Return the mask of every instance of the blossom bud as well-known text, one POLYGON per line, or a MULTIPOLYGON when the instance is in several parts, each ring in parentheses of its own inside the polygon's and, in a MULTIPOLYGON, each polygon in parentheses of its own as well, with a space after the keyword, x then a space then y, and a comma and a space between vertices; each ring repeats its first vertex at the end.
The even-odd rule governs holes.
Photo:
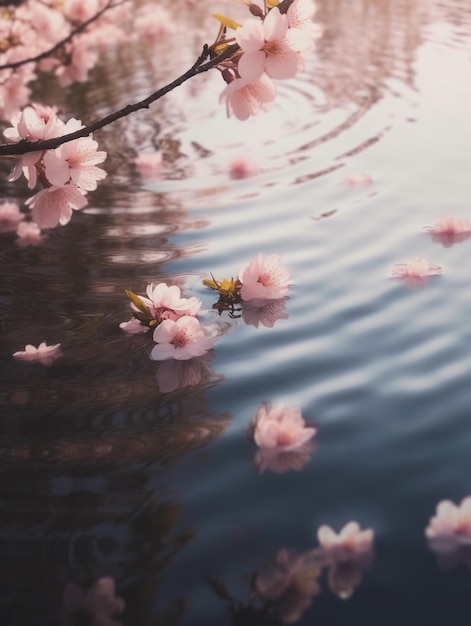
POLYGON ((256 17, 264 18, 264 14, 262 10, 258 5, 254 4, 250 4, 249 7, 249 9, 250 13, 256 17))

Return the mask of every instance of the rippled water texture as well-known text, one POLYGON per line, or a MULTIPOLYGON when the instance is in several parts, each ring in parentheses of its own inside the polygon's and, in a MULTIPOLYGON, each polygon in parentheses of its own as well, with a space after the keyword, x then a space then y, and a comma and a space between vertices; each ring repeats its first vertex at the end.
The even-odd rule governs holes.
MULTIPOLYGON (((375 531, 375 555, 350 599, 341 599, 330 589, 326 571, 319 578, 320 591, 295 623, 301 624, 414 626, 465 625, 471 618, 471 572, 463 563, 450 571, 441 570, 423 535, 439 499, 460 500, 471 493, 471 361, 469 240, 443 246, 423 230, 445 214, 471 218, 469 156, 471 141, 471 11, 467 2, 451 0, 318 0, 317 21, 324 30, 316 51, 298 78, 280 83, 275 109, 243 123, 227 118, 217 100, 223 84, 217 72, 190 81, 150 108, 95 135, 108 154, 108 178, 90 198, 90 205, 66 226, 50 232, 41 247, 19 248, 8 234, 1 238, 0 317, 2 324, 0 482, 0 606, 2 626, 61 624, 62 595, 67 581, 87 587, 102 576, 112 577, 127 607, 118 621, 125 626, 204 626, 281 624, 279 613, 252 603, 256 574, 283 548, 305 552, 317 547, 316 530, 324 523, 338 530, 351 519, 375 531), (260 251, 280 254, 293 279, 285 309, 272 313, 272 327, 223 314, 209 319, 218 338, 212 359, 176 369, 149 360, 150 338, 125 335, 117 325, 130 317, 125 288, 141 294, 149 281, 176 284, 210 308, 216 299, 200 282, 212 272, 218 278, 233 276, 260 251), (258 471, 248 428, 262 401, 296 406, 317 429, 316 444, 300 469, 258 471), (390 277, 392 266, 418 255, 444 267, 443 274, 415 287, 390 277), (62 344, 63 355, 51 368, 12 360, 11 353, 42 341, 62 344), (132 163, 136 154, 157 149, 164 155, 161 175, 142 180, 132 163), (229 177, 230 158, 249 155, 258 172, 244 181, 229 177), (371 184, 358 183, 360 173, 371 177, 371 184)), ((85 121, 141 98, 187 69, 199 53, 205 34, 162 41, 153 48, 120 48, 105 54, 90 82, 66 91, 37 84, 37 98, 63 104, 65 110, 85 121)), ((9 196, 24 192, 17 186, 7 188, 9 196)))

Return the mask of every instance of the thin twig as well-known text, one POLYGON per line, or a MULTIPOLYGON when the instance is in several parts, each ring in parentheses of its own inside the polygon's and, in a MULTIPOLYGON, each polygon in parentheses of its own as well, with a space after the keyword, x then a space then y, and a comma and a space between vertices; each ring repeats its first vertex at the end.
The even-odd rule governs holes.
POLYGON ((68 36, 57 43, 51 48, 35 56, 13 62, 0 65, 0 70, 15 69, 26 64, 35 63, 54 54, 58 50, 71 41, 75 35, 86 29, 91 24, 104 14, 108 10, 114 8, 130 0, 121 0, 115 4, 113 4, 113 0, 109 0, 107 4, 103 8, 90 18, 74 29, 68 36))
POLYGON ((207 61, 210 54, 209 46, 205 45, 201 54, 191 68, 178 78, 150 95, 142 101, 127 105, 121 109, 75 132, 59 137, 41 141, 31 142, 24 140, 14 144, 0 144, 0 156, 13 156, 35 151, 53 149, 69 141, 87 136, 96 131, 140 109, 149 108, 150 104, 162 97, 191 78, 215 67, 225 60, 229 58, 240 49, 237 43, 229 46, 219 55, 207 61))

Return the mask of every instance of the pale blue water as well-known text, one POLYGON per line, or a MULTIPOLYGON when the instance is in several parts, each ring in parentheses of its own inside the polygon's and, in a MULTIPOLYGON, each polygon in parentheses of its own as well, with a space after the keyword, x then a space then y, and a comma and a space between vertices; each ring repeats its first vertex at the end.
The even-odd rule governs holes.
MULTIPOLYGON (((283 547, 305 552, 317 546, 316 531, 324 523, 338 530, 351 519, 375 531, 374 560, 350 599, 342 600, 329 589, 325 571, 320 578, 320 592, 296 622, 300 625, 467 625, 471 616, 471 572, 462 564, 451 571, 441 571, 423 533, 439 499, 460 500, 471 493, 471 426, 470 240, 445 248, 422 230, 446 214, 471 218, 469 165, 471 84, 471 11, 463 2, 336 2, 319 0, 318 21, 325 28, 316 53, 298 79, 281 84, 275 109, 243 124, 226 118, 216 99, 223 85, 216 73, 186 84, 146 112, 98 135, 110 154, 107 180, 91 198, 90 206, 36 248, 17 248, 13 236, 1 235, 2 417, 0 496, 1 623, 10 626, 61 624, 63 586, 72 580, 86 588, 102 576, 112 576, 127 607, 117 621, 126 626, 180 625, 280 624, 276 614, 250 618, 239 608, 251 602, 250 578, 283 547), (217 278, 233 276, 260 251, 280 254, 292 277, 285 319, 257 328, 224 314, 211 320, 220 337, 199 385, 161 393, 156 377, 162 366, 149 360, 150 338, 126 336, 117 325, 130 317, 125 288, 142 294, 150 281, 177 284, 210 308, 217 298, 200 283, 212 272, 217 278), (318 428, 315 450, 304 467, 281 474, 257 471, 248 427, 262 401, 300 407, 305 418, 318 428), (389 277, 392 265, 423 255, 445 271, 417 290, 389 277), (163 178, 142 182, 129 161, 154 138, 164 155, 163 178), (13 361, 10 354, 27 344, 62 343, 64 356, 50 368, 13 361), (226 167, 230 156, 248 153, 261 172, 243 181, 231 181, 226 167), (222 580, 240 610, 233 615, 208 582, 208 576, 222 580), (366 173, 374 180, 370 186, 348 187, 341 180, 355 173, 366 173)), ((90 83, 65 94, 67 109, 86 120, 144 95, 190 65, 196 49, 188 42, 162 71, 138 50, 109 55, 90 83)))

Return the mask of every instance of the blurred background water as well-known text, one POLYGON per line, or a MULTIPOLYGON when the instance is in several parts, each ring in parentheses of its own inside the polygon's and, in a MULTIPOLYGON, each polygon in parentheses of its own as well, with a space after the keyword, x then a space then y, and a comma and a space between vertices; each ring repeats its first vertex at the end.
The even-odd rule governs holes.
MULTIPOLYGON (((87 587, 102 576, 112 577, 127 608, 115 621, 126 626, 282 624, 276 613, 250 613, 253 577, 282 547, 304 552, 317 546, 316 529, 324 523, 338 530, 351 519, 375 530, 375 559, 351 597, 344 601, 330 590, 324 573, 320 579, 321 591, 297 620, 297 624, 428 626, 468 624, 471 617, 471 572, 463 565, 444 572, 427 546, 424 531, 438 501, 471 495, 471 359, 469 241, 444 246, 422 230, 446 214, 471 218, 469 165, 471 85, 471 6, 459 0, 319 0, 316 21, 323 30, 314 53, 296 79, 278 83, 279 94, 272 110, 243 123, 227 117, 217 98, 224 85, 217 71, 195 78, 143 111, 94 135, 107 154, 107 178, 67 226, 50 232, 42 246, 21 249, 8 234, 1 238, 1 284, 0 611, 3 626, 63 623, 62 596, 67 581, 87 587), (151 338, 123 334, 118 323, 130 318, 125 288, 141 294, 149 282, 175 283, 210 309, 216 298, 201 283, 211 272, 218 278, 233 276, 259 252, 280 254, 293 279, 285 309, 266 326, 223 313, 213 321, 218 337, 212 357, 177 371, 150 360, 151 338), (298 470, 260 472, 248 429, 261 402, 295 405, 318 430, 315 448, 298 470), (416 289, 390 277, 392 265, 421 255, 444 267, 444 273, 416 289), (11 353, 42 341, 62 344, 63 355, 51 368, 12 360, 11 353), (143 180, 132 162, 138 154, 157 149, 164 154, 161 174, 143 180), (230 159, 249 156, 258 172, 243 181, 230 178, 230 159), (371 184, 346 185, 344 178, 361 174, 371 177, 371 184)), ((192 7, 182 19, 202 27, 149 46, 120 47, 105 54, 87 83, 61 91, 56 84, 36 84, 36 97, 86 121, 142 98, 189 68, 206 40, 204 16, 216 8, 192 7)), ((17 184, 4 188, 10 198, 26 193, 17 184)), ((169 3, 177 14, 183 5, 169 3)))

